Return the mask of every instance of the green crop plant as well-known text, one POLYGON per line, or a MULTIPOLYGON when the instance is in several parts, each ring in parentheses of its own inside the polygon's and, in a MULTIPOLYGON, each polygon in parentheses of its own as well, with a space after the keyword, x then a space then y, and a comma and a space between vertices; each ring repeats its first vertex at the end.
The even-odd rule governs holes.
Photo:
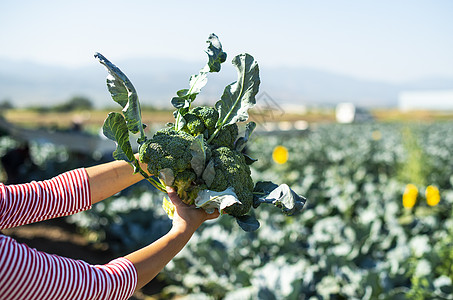
MULTIPOLYGON (((118 144, 113 154, 114 159, 127 161, 154 186, 159 190, 165 192, 165 185, 174 187, 184 202, 204 209, 208 212, 218 209, 222 213, 235 217, 241 228, 247 231, 255 231, 260 225, 254 215, 249 213, 252 208, 256 208, 263 203, 270 203, 279 208, 285 215, 295 215, 301 211, 307 199, 295 193, 287 184, 278 185, 268 181, 253 182, 249 165, 256 161, 243 152, 256 125, 254 122, 248 122, 248 110, 256 104, 255 96, 258 92, 260 81, 258 64, 252 56, 246 53, 235 56, 232 60, 238 76, 237 81, 228 85, 214 107, 192 105, 195 99, 207 82, 209 72, 219 72, 227 57, 216 34, 211 34, 207 41, 208 62, 198 73, 190 77, 188 89, 179 90, 171 100, 174 110, 175 121, 166 128, 160 129, 149 139, 144 132, 145 126, 142 122, 140 105, 135 88, 123 72, 99 53, 94 56, 108 69, 107 85, 113 100, 122 106, 122 113, 113 112, 108 115, 103 127, 104 135, 118 144), (139 162, 134 155, 129 138, 129 133, 138 134, 139 156, 140 161, 148 164, 147 172, 141 169, 139 162), (238 136, 238 123, 246 123, 243 136, 238 136)), ((164 199, 164 206, 170 217, 173 210, 170 203, 164 199)))

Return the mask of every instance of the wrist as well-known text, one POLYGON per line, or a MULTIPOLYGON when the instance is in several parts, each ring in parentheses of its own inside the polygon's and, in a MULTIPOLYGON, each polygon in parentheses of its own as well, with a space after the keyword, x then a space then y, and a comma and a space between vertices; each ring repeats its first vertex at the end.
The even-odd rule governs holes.
POLYGON ((170 232, 176 235, 186 236, 190 238, 195 232, 198 227, 193 226, 189 226, 189 224, 182 224, 176 223, 178 224, 173 223, 172 227, 170 230, 170 232))

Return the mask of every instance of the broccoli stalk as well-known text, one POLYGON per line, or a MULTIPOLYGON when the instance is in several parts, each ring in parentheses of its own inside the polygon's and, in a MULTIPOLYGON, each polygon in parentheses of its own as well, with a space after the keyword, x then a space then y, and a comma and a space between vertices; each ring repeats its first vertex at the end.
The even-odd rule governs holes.
POLYGON ((186 169, 175 176, 174 182, 172 186, 176 189, 178 196, 182 199, 184 203, 191 205, 194 204, 194 199, 197 197, 199 188, 195 183, 197 175, 190 169, 186 169))

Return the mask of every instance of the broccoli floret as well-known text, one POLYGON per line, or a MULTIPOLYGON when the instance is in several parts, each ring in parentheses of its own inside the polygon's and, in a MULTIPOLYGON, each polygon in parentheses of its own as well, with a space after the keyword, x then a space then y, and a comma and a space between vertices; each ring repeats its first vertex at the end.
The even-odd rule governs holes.
POLYGON ((233 216, 241 216, 246 214, 251 208, 253 201, 253 195, 254 183, 251 177, 251 172, 249 166, 246 164, 244 156, 239 152, 226 147, 220 147, 212 151, 212 158, 214 161, 215 176, 213 182, 209 188, 211 190, 220 192, 223 191, 229 187, 233 187, 235 193, 242 204, 235 204, 225 209, 224 212, 233 216))
POLYGON ((195 115, 200 118, 208 130, 213 131, 218 120, 219 115, 217 110, 215 108, 207 106, 200 106, 193 108, 191 112, 195 115))
POLYGON ((212 134, 215 130, 215 126, 217 122, 218 118, 218 113, 216 109, 212 107, 204 106, 199 106, 192 109, 187 113, 184 116, 186 123, 182 130, 194 136, 201 134, 205 134, 205 136, 212 134), (206 134, 206 128, 208 134, 206 134))
POLYGON ((206 128, 202 120, 195 114, 191 112, 189 112, 184 115, 184 118, 186 122, 185 126, 183 127, 183 131, 184 131, 194 136, 204 133, 206 129, 206 128))
POLYGON ((221 128, 217 134, 212 140, 210 143, 213 147, 227 147, 231 149, 234 149, 234 144, 238 136, 238 127, 236 123, 226 125, 221 128))
POLYGON ((140 155, 140 161, 148 164, 148 170, 151 175, 159 175, 159 171, 165 168, 169 168, 176 174, 190 168, 190 164, 192 157, 190 150, 190 147, 194 138, 193 136, 182 131, 176 131, 172 128, 166 128, 156 132, 153 137, 153 138, 147 141, 141 146, 139 151, 140 155))

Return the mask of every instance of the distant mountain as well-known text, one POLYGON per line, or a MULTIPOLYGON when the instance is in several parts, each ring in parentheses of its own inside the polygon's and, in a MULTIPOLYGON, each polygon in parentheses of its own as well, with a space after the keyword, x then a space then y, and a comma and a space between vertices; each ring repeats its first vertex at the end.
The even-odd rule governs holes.
MULTIPOLYGON (((260 66, 261 81, 260 92, 264 93, 280 104, 334 105, 340 102, 352 102, 363 107, 392 107, 397 105, 398 95, 402 90, 439 89, 453 89, 453 78, 431 78, 400 84, 396 84, 358 79, 344 75, 306 68, 283 68, 260 66)), ((93 57, 93 64, 87 67, 69 68, 22 62, 14 62, 0 59, 0 101, 8 99, 17 107, 36 105, 51 105, 63 102, 76 95, 85 96, 93 100, 96 106, 101 107, 114 105, 105 85, 106 71, 93 57)), ((176 91, 187 87, 190 75, 197 73, 205 62, 189 62, 167 59, 130 59, 115 62, 131 80, 136 88, 142 103, 157 106, 168 106, 176 91)), ((208 83, 197 99, 200 103, 214 103, 221 95, 225 86, 236 79, 236 72, 230 64, 225 64, 220 74, 210 74, 208 83)))

